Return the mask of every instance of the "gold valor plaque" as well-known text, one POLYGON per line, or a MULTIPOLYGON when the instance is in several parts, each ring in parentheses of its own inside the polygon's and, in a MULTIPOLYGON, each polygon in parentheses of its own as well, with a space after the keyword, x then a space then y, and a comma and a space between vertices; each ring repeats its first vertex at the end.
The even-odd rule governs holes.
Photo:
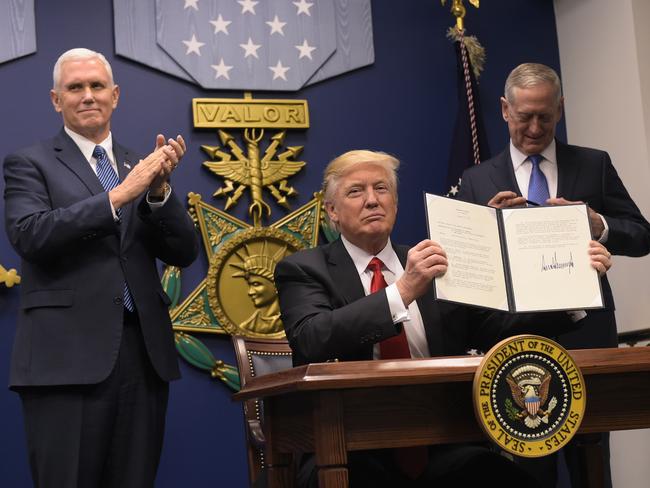
POLYGON ((249 94, 243 99, 196 98, 192 100, 194 128, 240 128, 244 129, 261 128, 290 129, 305 129, 309 127, 309 112, 306 100, 280 99, 253 99, 249 94))
POLYGON ((519 335, 507 339, 497 344, 486 354, 475 375, 473 385, 473 397, 475 414, 479 424, 489 438, 507 452, 521 457, 542 457, 555 452, 568 443, 577 431, 583 418, 586 404, 585 383, 581 372, 567 351, 557 343, 541 336, 519 335))

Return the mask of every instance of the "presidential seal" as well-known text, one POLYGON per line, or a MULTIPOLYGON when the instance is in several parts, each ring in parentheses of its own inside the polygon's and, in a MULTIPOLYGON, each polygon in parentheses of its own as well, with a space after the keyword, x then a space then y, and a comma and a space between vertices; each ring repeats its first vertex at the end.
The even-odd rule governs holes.
POLYGON ((557 343, 541 336, 521 335, 506 339, 495 346, 486 354, 475 375, 473 385, 473 396, 475 415, 484 432, 505 451, 523 457, 541 457, 555 452, 567 444, 577 431, 583 418, 586 402, 586 392, 583 376, 568 352, 557 343))

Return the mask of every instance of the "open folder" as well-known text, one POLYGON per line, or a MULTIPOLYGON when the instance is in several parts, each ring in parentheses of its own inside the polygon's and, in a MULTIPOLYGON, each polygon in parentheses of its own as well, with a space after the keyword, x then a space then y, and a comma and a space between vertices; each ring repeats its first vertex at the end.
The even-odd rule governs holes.
POLYGON ((588 251, 591 234, 587 204, 497 209, 425 193, 426 213, 430 239, 439 243, 446 252, 449 265, 446 275, 434 279, 434 291, 437 299, 512 312, 579 310, 603 307, 603 295, 597 271, 591 266, 588 251))

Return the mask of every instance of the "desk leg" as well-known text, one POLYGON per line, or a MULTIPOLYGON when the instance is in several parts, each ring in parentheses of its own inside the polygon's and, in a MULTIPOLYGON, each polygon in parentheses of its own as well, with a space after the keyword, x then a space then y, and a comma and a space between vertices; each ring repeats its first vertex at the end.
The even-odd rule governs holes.
POLYGON ((269 487, 284 488, 293 487, 293 479, 291 475, 291 470, 286 466, 267 466, 266 470, 267 472, 267 482, 269 487))
POLYGON ((265 414, 265 429, 266 447, 265 451, 266 457, 266 462, 267 484, 269 488, 293 488, 295 475, 292 469, 292 455, 278 452, 272 449, 274 445, 273 439, 274 435, 273 410, 274 406, 273 401, 267 401, 264 406, 265 414))
POLYGON ((336 391, 321 391, 315 400, 313 415, 315 450, 319 484, 319 488, 348 488, 347 453, 346 449, 342 399, 340 392, 336 391))

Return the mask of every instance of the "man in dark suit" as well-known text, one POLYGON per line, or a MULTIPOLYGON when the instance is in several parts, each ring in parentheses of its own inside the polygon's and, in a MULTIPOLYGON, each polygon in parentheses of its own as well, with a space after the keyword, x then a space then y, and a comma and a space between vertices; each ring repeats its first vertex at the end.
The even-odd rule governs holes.
MULTIPOLYGON (((510 135, 510 146, 495 157, 465 171, 458 198, 465 201, 498 207, 525 205, 527 200, 537 200, 537 204, 561 205, 573 202, 584 202, 588 204, 593 238, 606 245, 610 253, 631 256, 641 256, 650 252, 650 225, 631 198, 619 177, 607 153, 599 150, 565 144, 555 139, 555 129, 562 116, 563 108, 560 80, 554 70, 542 64, 526 63, 515 68, 507 78, 501 104, 503 118, 507 122, 510 135)), ((610 347, 618 346, 613 296, 607 278, 603 276, 602 281, 605 303, 605 309, 587 311, 581 328, 562 335, 557 340, 568 349, 610 347)), ((573 449, 567 449, 566 454, 574 486, 580 486, 578 463, 573 449)), ((606 460, 606 477, 609 478, 609 456, 607 451, 606 460)), ((542 475, 554 474, 554 470, 543 468, 542 475)), ((547 484, 551 486, 555 483, 551 479, 547 484)))
MULTIPOLYGON (((387 154, 368 151, 350 151, 335 159, 326 168, 323 186, 325 206, 330 221, 341 234, 340 240, 291 255, 276 265, 275 280, 279 296, 282 320, 291 346, 295 365, 336 360, 384 359, 462 354, 473 346, 487 348, 501 338, 514 333, 535 331, 524 318, 479 311, 435 302, 432 289, 432 279, 446 272, 447 262, 444 250, 435 242, 426 239, 410 249, 392 244, 390 238, 397 212, 397 191, 396 172, 399 162, 387 154)), ((388 451, 350 453, 350 477, 352 486, 448 486, 468 486, 493 476, 495 480, 514 475, 525 484, 526 474, 517 471, 513 464, 481 447, 461 445, 430 447, 415 471, 406 467, 388 451)), ((575 326, 566 314, 548 314, 548 320, 539 320, 536 325, 542 330, 557 332, 575 326)), ((593 243, 589 250, 594 268, 604 273, 610 264, 604 246, 593 243)), ((302 486, 315 486, 316 474, 312 457, 305 457, 300 472, 302 486)))
POLYGON ((198 254, 198 239, 192 222, 167 181, 186 149, 182 136, 166 141, 158 134, 154 151, 144 159, 114 141, 109 124, 119 99, 119 87, 114 84, 111 67, 101 54, 85 49, 73 49, 61 55, 54 68, 51 98, 55 111, 62 113, 64 128, 53 138, 8 155, 4 161, 6 229, 11 243, 22 258, 21 306, 11 364, 10 386, 21 395, 33 480, 37 487, 153 487, 162 443, 169 382, 179 376, 168 308, 170 301, 161 286, 156 259, 178 266, 188 266, 198 254))

